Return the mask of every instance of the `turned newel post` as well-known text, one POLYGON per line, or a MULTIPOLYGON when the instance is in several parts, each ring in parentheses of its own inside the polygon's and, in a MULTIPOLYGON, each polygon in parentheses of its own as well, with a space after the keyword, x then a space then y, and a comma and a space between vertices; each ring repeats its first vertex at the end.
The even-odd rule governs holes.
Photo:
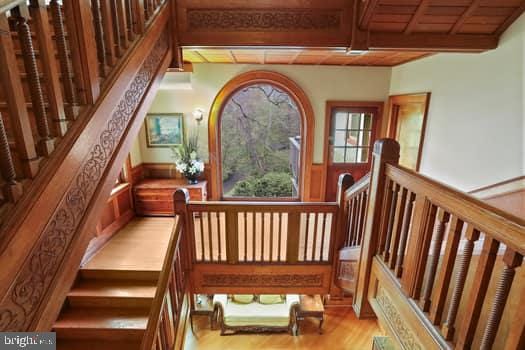
POLYGON ((16 174, 14 165, 10 150, 7 136, 3 121, 1 114, 0 115, 0 171, 5 183, 3 186, 3 192, 5 197, 9 202, 13 203, 17 202, 22 194, 22 188, 21 184, 16 181, 16 174))
POLYGON ((193 240, 192 220, 190 220, 190 213, 188 209, 188 205, 190 200, 189 191, 184 188, 180 188, 175 191, 173 195, 173 202, 174 214, 179 216, 179 220, 181 220, 182 228, 182 234, 186 237, 182 241, 187 245, 180 248, 183 253, 184 251, 185 259, 185 266, 190 269, 192 269, 193 255, 194 249, 192 248, 194 239, 193 240))
POLYGON ((349 188, 353 186, 355 182, 351 174, 345 173, 339 176, 337 194, 336 200, 338 205, 336 221, 336 226, 335 236, 333 239, 333 243, 330 250, 330 257, 332 260, 332 273, 330 293, 332 297, 342 296, 342 290, 335 284, 338 275, 339 267, 339 258, 338 253, 344 243, 348 229, 348 206, 345 200, 345 193, 349 188))
POLYGON ((54 148, 54 141, 51 137, 43 92, 40 79, 30 28, 26 19, 29 15, 27 12, 27 6, 21 6, 14 8, 12 12, 16 21, 16 29, 18 33, 25 68, 28 80, 28 84, 31 96, 31 102, 36 121, 38 132, 40 139, 38 145, 38 150, 42 156, 49 156, 52 152, 54 148))
POLYGON ((370 317, 374 316, 373 311, 368 301, 368 289, 370 282, 370 277, 373 257, 377 254, 378 237, 380 233, 379 227, 382 220, 382 216, 387 214, 382 212, 382 206, 383 200, 386 190, 386 177, 385 170, 386 164, 397 164, 399 160, 399 156, 400 146, 394 139, 380 139, 375 142, 374 146, 368 202, 367 215, 364 231, 364 235, 361 246, 361 255, 356 288, 356 292, 353 298, 353 308, 359 318, 370 317))

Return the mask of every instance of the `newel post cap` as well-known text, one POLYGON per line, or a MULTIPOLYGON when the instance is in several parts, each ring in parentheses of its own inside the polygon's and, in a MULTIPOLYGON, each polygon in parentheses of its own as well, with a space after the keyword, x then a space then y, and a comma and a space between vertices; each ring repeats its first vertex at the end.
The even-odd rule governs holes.
POLYGON ((400 151, 400 147, 399 143, 395 140, 390 138, 383 138, 377 140, 374 144, 374 148, 373 152, 375 156, 378 156, 386 160, 393 160, 397 161, 399 159, 400 151))
POLYGON ((174 211, 177 214, 181 214, 186 212, 186 207, 189 202, 190 199, 189 192, 186 188, 180 188, 175 191, 173 195, 174 211))

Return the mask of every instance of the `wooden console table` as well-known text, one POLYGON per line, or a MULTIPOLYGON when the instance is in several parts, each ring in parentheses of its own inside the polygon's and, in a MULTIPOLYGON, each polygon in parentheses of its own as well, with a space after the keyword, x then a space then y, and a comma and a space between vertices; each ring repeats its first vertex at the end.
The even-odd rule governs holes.
POLYGON ((173 215, 173 195, 176 190, 180 188, 186 188, 189 192, 190 200, 195 201, 207 201, 207 181, 202 181, 191 185, 184 179, 145 179, 134 185, 133 190, 136 214, 146 216, 169 216, 173 215))
POLYGON ((322 299, 319 295, 300 295, 300 305, 297 312, 297 321, 301 321, 308 317, 314 318, 319 320, 319 326, 318 330, 321 335, 322 333, 322 325, 324 321, 324 307, 322 299))

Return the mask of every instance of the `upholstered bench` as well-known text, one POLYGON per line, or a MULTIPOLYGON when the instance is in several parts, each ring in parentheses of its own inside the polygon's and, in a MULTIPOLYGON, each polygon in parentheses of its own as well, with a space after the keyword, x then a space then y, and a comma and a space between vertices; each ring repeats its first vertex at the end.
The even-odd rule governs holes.
POLYGON ((221 335, 225 335, 227 331, 236 332, 236 331, 259 332, 263 332, 268 331, 277 332, 281 331, 288 332, 295 336, 296 332, 296 314, 299 303, 299 295, 285 295, 283 301, 278 303, 260 303, 257 296, 250 302, 239 303, 234 301, 232 297, 225 294, 218 294, 214 296, 213 302, 217 312, 218 321, 221 329, 221 335))

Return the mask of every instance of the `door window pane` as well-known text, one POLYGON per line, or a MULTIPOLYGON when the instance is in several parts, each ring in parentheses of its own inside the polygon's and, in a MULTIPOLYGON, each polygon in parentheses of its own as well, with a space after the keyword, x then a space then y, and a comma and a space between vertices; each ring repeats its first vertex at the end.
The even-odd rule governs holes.
POLYGON ((369 113, 356 113, 350 110, 338 109, 333 112, 331 132, 330 135, 331 159, 332 163, 366 163, 369 159, 369 151, 371 136, 371 132, 373 120, 373 115, 369 113))

